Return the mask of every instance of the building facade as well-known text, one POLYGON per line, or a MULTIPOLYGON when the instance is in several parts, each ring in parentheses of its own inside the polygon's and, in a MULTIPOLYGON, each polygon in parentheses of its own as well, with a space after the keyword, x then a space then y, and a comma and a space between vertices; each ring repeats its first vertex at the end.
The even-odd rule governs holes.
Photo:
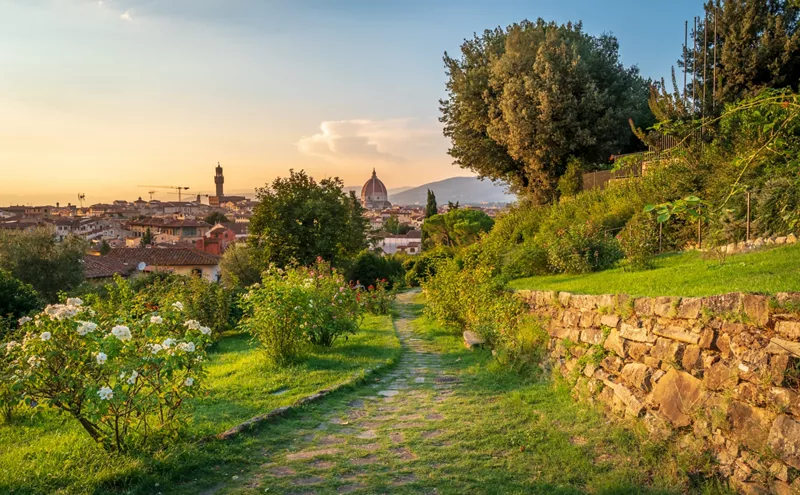
POLYGON ((391 208, 391 204, 388 199, 388 192, 385 186, 381 180, 377 178, 375 169, 374 168, 371 178, 363 185, 361 193, 361 202, 363 207, 369 209, 380 209, 391 208))

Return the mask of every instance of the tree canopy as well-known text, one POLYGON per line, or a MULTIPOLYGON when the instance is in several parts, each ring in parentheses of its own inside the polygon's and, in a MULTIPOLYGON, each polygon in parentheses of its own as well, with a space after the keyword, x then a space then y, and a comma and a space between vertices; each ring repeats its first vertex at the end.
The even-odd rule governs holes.
POLYGON ((438 208, 436 198, 434 192, 428 188, 427 193, 427 197, 425 213, 425 218, 430 218, 438 213, 438 208))
POLYGON ((494 223, 493 219, 481 210, 459 208, 451 210, 444 214, 438 214, 425 220, 423 224, 423 231, 426 241, 433 246, 446 246, 451 247, 468 245, 478 240, 481 233, 490 231, 494 223))
POLYGON ((53 229, 40 228, 32 231, 0 231, 0 268, 8 271, 14 277, 31 286, 49 302, 56 302, 59 291, 68 291, 75 288, 84 281, 83 257, 88 247, 88 243, 82 239, 75 236, 69 236, 61 242, 57 241, 53 229))
POLYGON ((444 134, 451 139, 450 154, 457 164, 490 179, 505 181, 517 192, 524 193, 541 202, 552 200, 556 181, 564 173, 568 159, 573 156, 587 163, 607 162, 611 154, 638 149, 641 145, 627 124, 629 118, 641 125, 649 125, 653 120, 647 104, 649 83, 640 76, 637 68, 622 66, 617 39, 607 34, 597 37, 584 33, 580 23, 561 25, 540 19, 513 24, 506 29, 496 28, 463 42, 460 59, 444 54, 448 97, 440 101, 444 134))
POLYGON ((227 223, 230 221, 222 211, 216 211, 211 213, 203 219, 205 222, 211 224, 209 225, 214 225, 222 223, 227 223))
POLYGON ((263 249, 264 261, 283 266, 295 262, 306 265, 311 263, 318 257, 336 263, 353 257, 369 245, 367 220, 362 216, 363 208, 354 194, 346 195, 343 191, 343 182, 337 178, 327 178, 317 182, 303 171, 297 172, 291 169, 289 177, 275 179, 271 185, 257 190, 258 204, 250 221, 251 243, 263 249))

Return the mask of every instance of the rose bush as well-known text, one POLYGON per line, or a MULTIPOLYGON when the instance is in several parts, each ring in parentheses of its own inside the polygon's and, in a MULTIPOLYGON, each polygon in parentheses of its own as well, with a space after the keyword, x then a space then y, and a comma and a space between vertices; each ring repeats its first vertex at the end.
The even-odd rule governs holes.
POLYGON ((12 340, 5 344, 5 373, 12 389, 26 404, 38 407, 52 407, 74 418, 93 439, 110 451, 123 451, 135 445, 143 445, 153 438, 176 434, 183 406, 187 400, 197 394, 204 371, 206 348, 211 342, 211 330, 196 320, 186 319, 182 302, 176 301, 149 314, 124 317, 94 310, 79 299, 67 299, 66 303, 47 306, 44 311, 30 320, 21 321, 19 341, 12 340))
POLYGON ((366 310, 371 314, 376 315, 385 315, 389 313, 392 303, 396 297, 396 292, 389 288, 387 279, 381 279, 376 281, 374 285, 369 285, 366 291, 361 293, 358 297, 362 300, 366 310))
POLYGON ((243 297, 244 318, 241 326, 259 340, 269 361, 278 365, 283 365, 299 357, 307 343, 330 347, 339 336, 355 333, 364 308, 358 292, 349 288, 342 274, 319 258, 313 266, 290 268, 286 270, 272 267, 265 272, 262 282, 253 286, 243 297))

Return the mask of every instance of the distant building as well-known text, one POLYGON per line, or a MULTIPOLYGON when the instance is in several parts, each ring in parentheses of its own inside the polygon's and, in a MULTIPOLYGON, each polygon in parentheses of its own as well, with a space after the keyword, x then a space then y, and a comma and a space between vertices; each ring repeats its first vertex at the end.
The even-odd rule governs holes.
POLYGON ((385 186, 381 180, 377 178, 375 169, 373 169, 372 177, 366 182, 362 188, 361 195, 361 202, 364 207, 368 209, 380 209, 391 208, 391 204, 388 200, 388 192, 385 186))
POLYGON ((210 281, 218 282, 220 275, 219 261, 221 257, 189 248, 179 247, 167 247, 165 248, 125 248, 113 249, 101 259, 109 266, 113 262, 121 262, 127 266, 137 268, 140 263, 144 263, 146 272, 169 272, 181 275, 187 275, 200 276, 210 281))
POLYGON ((223 169, 218 161, 214 178, 216 196, 209 196, 209 205, 217 207, 221 206, 229 202, 236 203, 247 200, 244 196, 225 196, 224 191, 224 180, 223 169))
POLYGON ((377 246, 382 250, 384 254, 389 254, 402 253, 414 255, 419 254, 421 250, 421 241, 422 233, 418 230, 411 230, 407 234, 399 235, 388 235, 381 239, 377 246))
POLYGON ((216 188, 216 196, 220 198, 224 197, 224 189, 223 191, 224 179, 223 170, 219 162, 215 170, 216 172, 214 179, 215 184, 216 188))
POLYGON ((221 255, 226 250, 228 246, 236 241, 236 233, 230 229, 221 224, 217 224, 206 233, 202 238, 197 240, 195 244, 195 248, 206 253, 217 255, 221 255))

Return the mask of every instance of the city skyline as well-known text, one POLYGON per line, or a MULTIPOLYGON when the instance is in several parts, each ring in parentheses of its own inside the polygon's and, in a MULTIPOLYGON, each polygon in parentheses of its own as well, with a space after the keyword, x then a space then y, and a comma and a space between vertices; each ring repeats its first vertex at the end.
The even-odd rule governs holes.
MULTIPOLYGON (((476 31, 539 17, 560 22, 584 20, 585 31, 597 35, 608 30, 619 38, 623 63, 638 65, 645 77, 664 78, 680 52, 684 20, 700 12, 696 2, 680 1, 664 12, 629 2, 566 1, 554 6, 541 2, 440 1, 373 4, 369 2, 236 2, 115 0, 95 1, 63 0, 20 1, 0 0, 0 43, 15 48, 0 53, 5 78, 0 79, 0 167, 4 173, 0 204, 76 203, 78 193, 86 193, 89 203, 149 196, 139 184, 186 185, 190 194, 213 193, 213 168, 219 160, 227 171, 226 191, 252 191, 291 169, 305 169, 312 177, 341 176, 346 186, 358 186, 375 166, 389 189, 412 186, 471 173, 452 164, 438 118, 438 100, 444 96, 443 52, 457 53, 460 42, 476 31), (657 26, 650 22, 656 13, 661 21, 657 26)), ((161 193, 162 201, 175 198, 161 193)))

